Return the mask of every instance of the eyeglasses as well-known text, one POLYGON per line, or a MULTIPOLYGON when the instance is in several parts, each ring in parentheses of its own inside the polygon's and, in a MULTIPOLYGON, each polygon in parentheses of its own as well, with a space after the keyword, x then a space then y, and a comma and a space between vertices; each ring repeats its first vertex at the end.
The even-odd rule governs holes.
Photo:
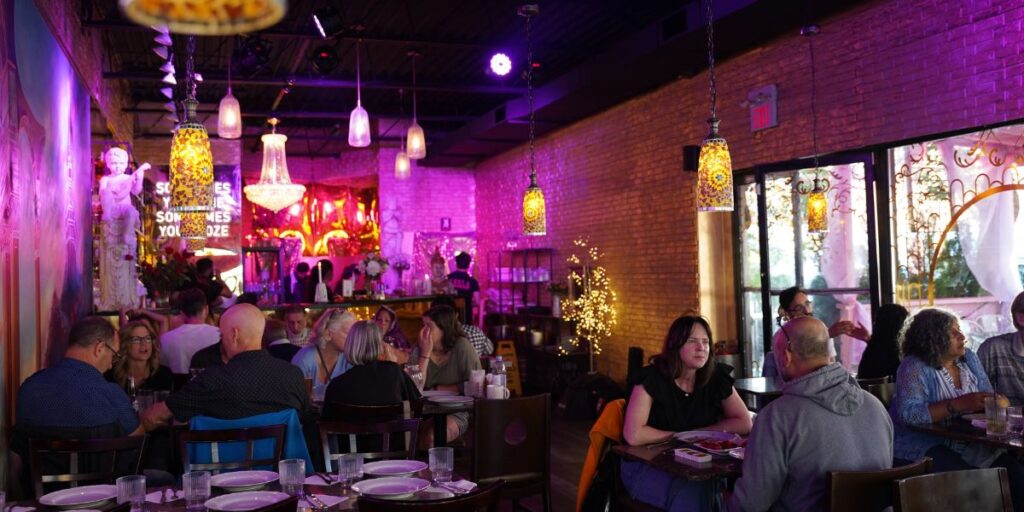
POLYGON ((102 343, 107 349, 111 351, 112 355, 112 361, 116 362, 122 357, 118 350, 114 349, 110 344, 103 340, 102 343))
POLYGON ((780 329, 784 335, 786 339, 786 350, 792 352, 791 345, 791 339, 788 334, 788 331, 783 327, 785 326, 780 325, 780 329))
POLYGON ((152 336, 145 336, 141 337, 137 336, 129 338, 126 340, 128 344, 135 345, 142 343, 152 344, 156 339, 152 336))
POLYGON ((812 312, 812 301, 807 301, 806 303, 800 304, 795 304, 786 310, 788 312, 799 312, 808 313, 808 314, 812 312))

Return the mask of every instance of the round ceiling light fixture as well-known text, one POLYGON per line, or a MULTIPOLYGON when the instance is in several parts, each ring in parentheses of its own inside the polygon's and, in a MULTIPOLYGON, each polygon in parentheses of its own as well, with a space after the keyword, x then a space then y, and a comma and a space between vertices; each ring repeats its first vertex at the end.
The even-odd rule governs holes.
POLYGON ((510 57, 504 53, 499 52, 493 55, 490 60, 490 69, 492 73, 498 76, 503 77, 509 74, 512 68, 512 63, 510 57))

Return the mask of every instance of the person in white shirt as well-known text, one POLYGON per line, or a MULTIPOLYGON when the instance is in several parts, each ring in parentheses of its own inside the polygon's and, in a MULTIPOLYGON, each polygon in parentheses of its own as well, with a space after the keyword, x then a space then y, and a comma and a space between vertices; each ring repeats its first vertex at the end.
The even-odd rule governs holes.
POLYGON ((190 289, 179 293, 178 308, 186 318, 184 324, 163 334, 160 339, 161 345, 161 363, 167 366, 176 374, 188 374, 191 360, 194 354, 200 350, 216 343, 220 340, 220 333, 218 327, 207 324, 209 310, 204 292, 198 289, 190 289))
POLYGON ((305 308, 294 304, 284 311, 284 318, 287 329, 287 337, 292 344, 301 347, 305 346, 309 340, 310 331, 308 327, 308 321, 305 308))

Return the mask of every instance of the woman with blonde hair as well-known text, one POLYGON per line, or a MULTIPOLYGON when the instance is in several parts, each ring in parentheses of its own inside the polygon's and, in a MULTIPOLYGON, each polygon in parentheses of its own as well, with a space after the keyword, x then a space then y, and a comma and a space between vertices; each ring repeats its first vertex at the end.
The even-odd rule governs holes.
POLYGON ((149 322, 142 320, 132 320, 123 325, 119 333, 120 341, 119 359, 105 375, 106 379, 121 386, 128 393, 142 389, 158 391, 170 391, 173 385, 173 374, 167 366, 160 365, 160 345, 158 339, 149 322), (134 382, 134 390, 131 389, 130 382, 134 382))
POLYGON ((344 355, 346 339, 352 326, 358 320, 352 312, 339 308, 332 308, 324 311, 314 326, 310 336, 310 342, 293 356, 291 363, 301 369, 306 379, 313 381, 313 397, 323 397, 327 386, 331 380, 343 374, 350 369, 351 365, 344 355))

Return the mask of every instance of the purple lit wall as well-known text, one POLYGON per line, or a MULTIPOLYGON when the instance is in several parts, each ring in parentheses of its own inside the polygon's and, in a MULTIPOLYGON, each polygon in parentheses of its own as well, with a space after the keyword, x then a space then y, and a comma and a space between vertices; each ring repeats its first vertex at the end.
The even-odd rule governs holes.
POLYGON ((10 401, 19 383, 41 366, 62 356, 69 326, 89 309, 91 294, 91 222, 90 199, 92 172, 89 152, 90 128, 90 97, 31 0, 16 0, 2 3, 0 14, 0 330, 4 376, 3 411, 10 413, 10 401))

